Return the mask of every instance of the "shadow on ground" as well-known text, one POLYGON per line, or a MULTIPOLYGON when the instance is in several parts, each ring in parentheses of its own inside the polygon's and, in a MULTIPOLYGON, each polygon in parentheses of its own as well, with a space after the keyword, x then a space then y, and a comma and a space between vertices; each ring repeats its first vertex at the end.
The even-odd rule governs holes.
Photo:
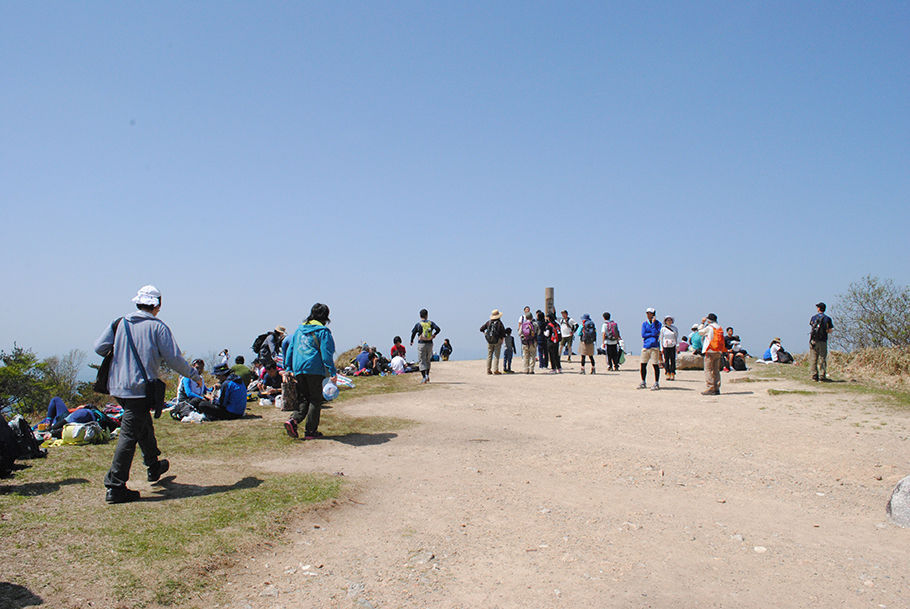
POLYGON ((355 433, 337 436, 325 436, 324 439, 336 441, 351 446, 369 446, 383 444, 397 437, 396 433, 385 432, 372 434, 364 433, 355 433))
POLYGON ((42 482, 9 485, 0 487, 0 494, 6 495, 11 494, 26 496, 46 495, 59 490, 63 486, 78 484, 85 484, 89 482, 86 478, 69 478, 60 481, 42 482))
POLYGON ((248 476, 231 485, 212 485, 208 486, 192 484, 186 484, 175 482, 175 476, 168 476, 159 481, 160 494, 142 498, 142 501, 161 501, 189 497, 203 496, 231 491, 255 488, 262 484, 262 480, 256 477, 248 476))
POLYGON ((19 609, 27 607, 42 605, 44 604, 44 600, 30 591, 29 589, 21 585, 0 581, 0 609, 19 609))

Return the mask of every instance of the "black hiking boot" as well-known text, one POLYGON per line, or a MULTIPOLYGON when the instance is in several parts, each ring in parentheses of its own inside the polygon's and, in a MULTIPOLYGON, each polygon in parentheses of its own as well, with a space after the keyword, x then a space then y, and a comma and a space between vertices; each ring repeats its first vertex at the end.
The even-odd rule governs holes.
POLYGON ((155 466, 148 468, 147 473, 147 481, 153 483, 158 481, 162 475, 169 470, 169 461, 166 459, 160 459, 155 466))
POLYGON ((119 487, 115 488, 108 488, 106 493, 105 500, 108 504, 117 504, 137 501, 140 499, 140 495, 139 491, 129 489, 125 487, 119 487))

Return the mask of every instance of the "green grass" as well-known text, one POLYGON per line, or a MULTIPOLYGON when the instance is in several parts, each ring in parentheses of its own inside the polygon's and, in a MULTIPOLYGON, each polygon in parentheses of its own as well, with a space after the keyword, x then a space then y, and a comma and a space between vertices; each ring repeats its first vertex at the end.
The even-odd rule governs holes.
POLYGON ((790 394, 803 395, 814 395, 819 393, 815 391, 803 390, 785 390, 769 388, 767 391, 769 395, 786 395, 790 394))
POLYGON ((754 368, 748 378, 754 378, 758 380, 768 380, 783 379, 797 382, 815 387, 822 387, 829 391, 840 391, 871 396, 879 403, 889 407, 901 409, 910 409, 910 392, 886 387, 873 381, 864 382, 851 379, 847 380, 839 377, 836 371, 829 369, 829 377, 836 382, 821 384, 811 380, 806 360, 798 360, 796 364, 790 365, 767 365, 754 368))
MULTIPOLYGON (((52 606, 68 606, 68 597, 94 599, 96 606, 111 598, 124 607, 182 604, 203 591, 217 589, 224 577, 217 576, 260 543, 281 540, 287 524, 312 505, 330 500, 342 492, 342 478, 329 474, 273 473, 257 465, 268 459, 319 450, 320 442, 298 442, 286 436, 282 423, 287 413, 250 403, 255 418, 199 424, 180 423, 164 416, 156 422, 157 442, 179 476, 150 487, 157 492, 146 492, 145 472, 138 449, 131 473, 146 500, 136 503, 112 506, 104 504, 102 481, 112 458, 114 444, 50 448, 49 458, 23 462, 29 466, 16 472, 14 479, 0 481, 0 534, 4 549, 0 580, 25 586, 52 606)), ((372 436, 386 442, 414 422, 396 417, 354 417, 344 414, 344 405, 364 397, 420 388, 412 377, 358 378, 356 389, 345 391, 323 411, 320 428, 326 436, 368 443, 372 436)))

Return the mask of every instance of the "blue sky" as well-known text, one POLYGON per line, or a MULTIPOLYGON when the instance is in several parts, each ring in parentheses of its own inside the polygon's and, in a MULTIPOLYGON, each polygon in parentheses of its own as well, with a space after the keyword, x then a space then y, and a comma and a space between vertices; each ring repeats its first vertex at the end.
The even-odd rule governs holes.
POLYGON ((512 321, 524 304, 542 308, 544 287, 555 286, 557 306, 574 314, 612 311, 634 352, 645 306, 674 316, 683 327, 712 310, 756 352, 778 334, 792 351, 803 351, 814 302, 833 298, 866 273, 910 283, 906 243, 910 171, 910 6, 906 3, 538 3, 0 2, 0 235, 6 254, 0 303, 0 349, 17 342, 48 356, 77 347, 87 351, 106 323, 131 308, 130 298, 141 284, 154 283, 164 292, 163 318, 191 355, 224 348, 247 355, 254 336, 278 323, 293 327, 317 300, 329 304, 339 348, 365 340, 387 349, 394 334, 407 334, 424 305, 454 344, 457 357, 478 357, 486 351, 478 328, 496 306, 512 321))

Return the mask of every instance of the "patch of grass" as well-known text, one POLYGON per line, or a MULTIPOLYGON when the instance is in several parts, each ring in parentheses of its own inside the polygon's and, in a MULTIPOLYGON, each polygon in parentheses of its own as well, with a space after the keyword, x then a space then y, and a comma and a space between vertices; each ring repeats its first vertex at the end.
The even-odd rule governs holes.
MULTIPOLYGON (((287 413, 250 403, 252 418, 199 424, 180 423, 166 416, 156 421, 157 442, 179 476, 167 477, 149 493, 144 482, 130 484, 142 489, 143 502, 112 506, 104 505, 102 480, 110 464, 115 444, 52 448, 49 458, 31 461, 11 479, 0 481, 0 536, 3 540, 4 558, 0 579, 25 586, 53 606, 72 607, 67 598, 91 599, 97 607, 112 603, 125 607, 164 606, 186 603, 204 590, 216 589, 224 579, 218 575, 257 545, 280 540, 288 524, 310 506, 335 498, 341 491, 343 478, 325 474, 270 472, 259 465, 290 450, 318 451, 319 442, 300 443, 287 437, 282 425, 287 413), (91 577, 70 578, 70 573, 92 573, 91 577)), ((357 388, 345 391, 322 414, 320 429, 329 437, 381 435, 413 425, 412 421, 394 417, 356 417, 344 414, 344 406, 364 397, 421 389, 412 376, 356 379, 357 388)), ((138 449, 132 468, 132 477, 144 480, 145 472, 138 449)))
POLYGON ((733 378, 726 381, 732 383, 749 383, 766 382, 770 382, 772 379, 765 378, 743 377, 738 378, 733 378))
POLYGON ((767 391, 769 395, 786 395, 790 394, 805 395, 814 395, 819 393, 815 391, 803 390, 785 390, 769 388, 767 391))
MULTIPOLYGON (((872 379, 866 381, 844 380, 837 378, 829 367, 829 375, 838 382, 824 384, 825 389, 831 391, 841 391, 867 395, 875 397, 880 404, 901 409, 910 408, 910 391, 902 389, 889 388, 872 379)), ((767 380, 783 379, 813 386, 820 386, 816 382, 811 380, 806 359, 801 354, 794 365, 768 365, 754 368, 748 378, 767 380)))

